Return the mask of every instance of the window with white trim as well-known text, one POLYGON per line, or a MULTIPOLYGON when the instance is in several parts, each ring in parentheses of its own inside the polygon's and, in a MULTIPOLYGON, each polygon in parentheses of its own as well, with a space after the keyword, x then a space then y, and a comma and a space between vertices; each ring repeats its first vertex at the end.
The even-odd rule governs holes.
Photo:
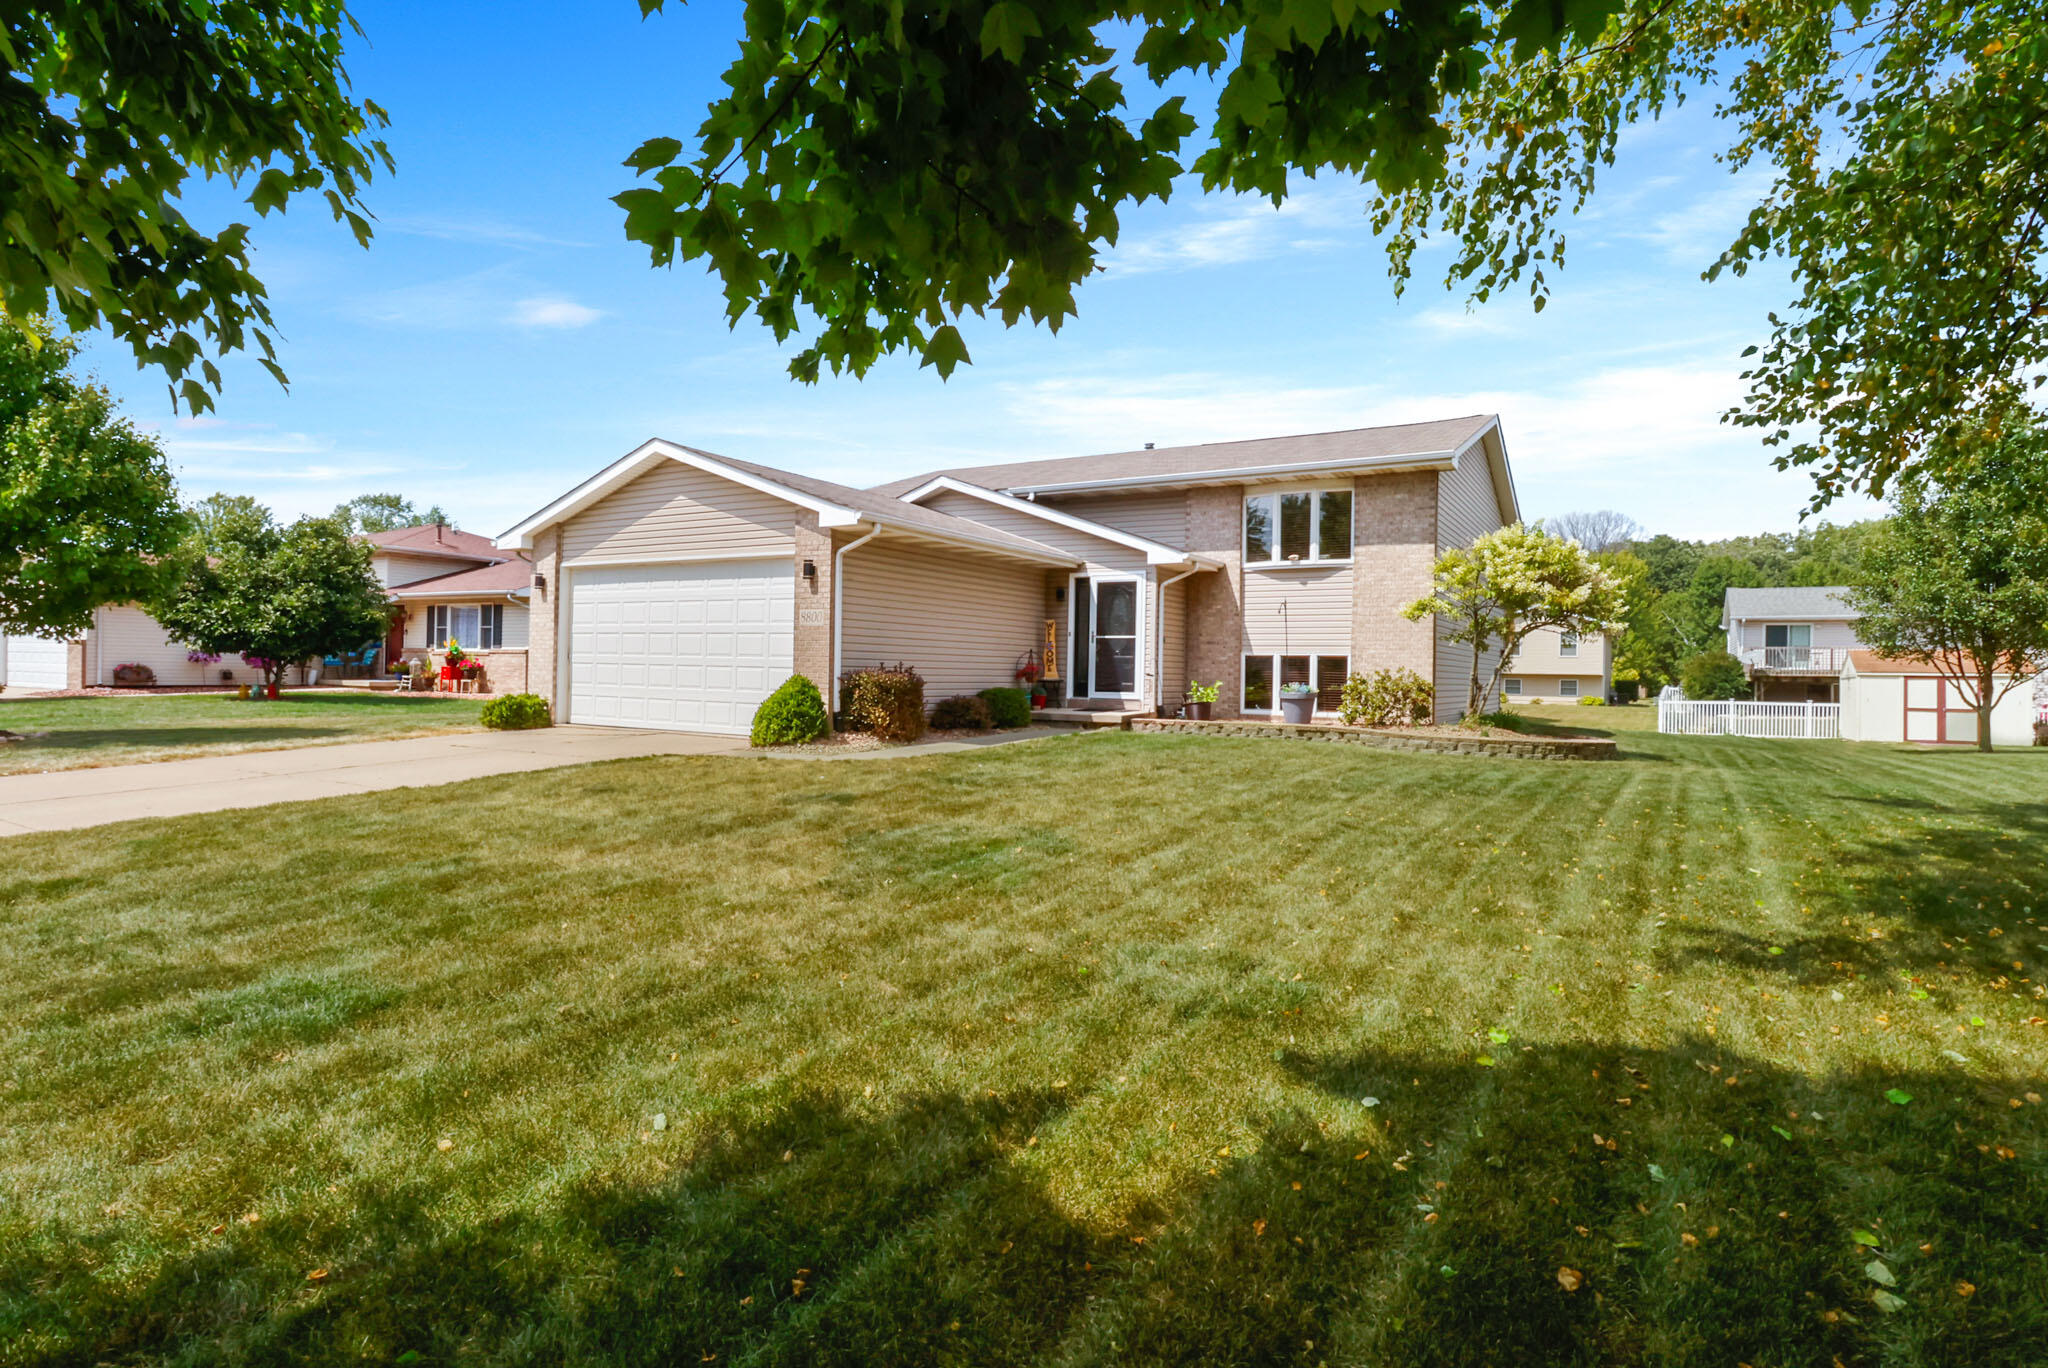
POLYGON ((1244 554, 1246 566, 1350 562, 1352 556, 1353 526, 1353 491, 1347 488, 1246 496, 1244 503, 1244 554))
POLYGON ((1579 649, 1579 638, 1577 633, 1569 631, 1561 631, 1559 638, 1559 656, 1564 657, 1576 657, 1579 649))
POLYGON ((465 605, 441 604, 428 608, 428 643, 431 648, 444 648, 452 638, 463 650, 496 650, 503 642, 503 604, 465 605))
POLYGON ((1579 696, 1580 688, 1580 683, 1577 679, 1567 678, 1558 680, 1558 692, 1560 697, 1575 698, 1579 696))
POLYGON ((1333 714, 1341 708, 1343 686, 1349 674, 1348 657, 1332 655, 1248 655, 1243 657, 1243 684, 1241 712, 1277 712, 1276 690, 1280 685, 1302 683, 1310 684, 1316 695, 1316 711, 1333 714))
POLYGON ((1504 695, 1512 697, 1519 696, 1523 693, 1523 682, 1520 678, 1510 677, 1503 680, 1504 695))

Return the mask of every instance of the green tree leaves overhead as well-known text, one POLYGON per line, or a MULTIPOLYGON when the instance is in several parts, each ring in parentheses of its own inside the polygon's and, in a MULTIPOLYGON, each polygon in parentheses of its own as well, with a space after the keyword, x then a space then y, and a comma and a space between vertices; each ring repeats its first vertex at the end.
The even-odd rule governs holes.
POLYGON ((395 493, 385 492, 359 496, 337 507, 334 515, 354 532, 373 533, 432 523, 454 524, 447 514, 437 505, 431 505, 424 511, 416 510, 409 500, 395 493))
POLYGON ((159 445, 118 415, 106 390, 67 373, 76 342, 0 318, 0 630, 57 637, 82 633, 98 606, 149 598, 167 574, 163 561, 186 533, 170 470, 159 445))
POLYGON ((1450 143, 1444 100, 1475 89, 1489 42, 1509 37, 1534 50, 1571 28, 1591 35, 1621 0, 1524 0, 1502 11, 1459 0, 1425 0, 1390 11, 1334 0, 1218 5, 1191 0, 1120 4, 1097 0, 947 0, 911 7, 894 0, 750 0, 741 54, 724 75, 730 96, 713 106, 690 145, 671 135, 644 142, 624 163, 649 181, 617 196, 629 238, 646 244, 656 265, 703 258, 723 283, 731 323, 752 312, 780 338, 805 337, 790 372, 811 381, 826 367, 861 375, 885 352, 911 351, 944 376, 970 358, 954 324, 970 313, 1058 326, 1074 312, 1074 290, 1117 239, 1124 208, 1168 195, 1176 178, 1193 170, 1204 186, 1284 198, 1291 177, 1334 170, 1398 190, 1438 178, 1450 143), (1203 140, 1181 97, 1156 88, 1191 73, 1216 80, 1217 110, 1203 140), (1137 29, 1136 66, 1154 90, 1133 91, 1104 35, 1127 24, 1137 29))
POLYGON ((0 9, 0 310, 21 319, 54 311, 75 331, 104 326, 171 380, 173 396, 195 413, 210 409, 221 378, 214 359, 254 342, 280 384, 265 288, 251 270, 247 225, 236 223, 210 235, 187 221, 177 202, 193 172, 248 184, 248 201, 259 215, 281 210, 294 195, 315 192, 362 243, 372 232, 360 195, 375 166, 391 167, 388 151, 370 132, 386 120, 375 103, 353 99, 341 61, 343 41, 356 27, 340 0, 48 0, 0 9))
POLYGON ((1995 435, 2002 415, 2022 402, 2048 352, 2048 262, 2041 205, 2048 194, 2048 36, 2038 4, 2018 0, 1811 4, 1796 0, 1632 0, 1594 37, 1491 66, 1454 110, 1457 154, 1442 179, 1387 190, 1375 207, 1376 226, 1390 231, 1396 280, 1406 279, 1421 239, 1438 232, 1457 240, 1445 280, 1481 299, 1523 281, 1540 308, 1549 285, 1544 270, 1564 262, 1563 218, 1586 201, 1626 125, 1662 114, 1693 92, 1717 91, 1730 169, 1764 168, 1772 185, 1708 277, 1780 256, 1790 264, 1796 293, 1744 374, 1750 392, 1729 420, 1758 431, 1782 467, 1807 467, 1816 481, 1816 508, 1852 489, 1880 493, 1899 475, 1965 455, 1969 441, 1995 435))

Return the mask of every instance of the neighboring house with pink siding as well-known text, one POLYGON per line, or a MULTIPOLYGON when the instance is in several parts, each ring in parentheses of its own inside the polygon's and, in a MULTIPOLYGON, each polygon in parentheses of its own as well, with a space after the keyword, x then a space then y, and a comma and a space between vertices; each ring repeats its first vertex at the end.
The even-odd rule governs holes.
POLYGON ((528 683, 568 722, 745 733, 762 698, 796 672, 832 697, 845 670, 882 662, 911 664, 927 679, 927 701, 1010 683, 1021 660, 1042 661, 1047 691, 1071 707, 1172 713, 1190 681, 1222 684, 1217 716, 1277 716, 1280 685, 1304 682, 1332 714, 1347 674, 1404 665, 1436 683, 1440 717, 1457 716, 1472 658, 1435 624, 1407 622, 1399 608, 1427 593, 1435 557, 1520 516, 1497 418, 1478 416, 1402 426, 944 470, 861 490, 657 440, 648 442, 504 534, 497 549, 529 558, 528 683))
POLYGON ((1585 636, 1558 628, 1544 628, 1530 633, 1520 644, 1503 680, 1503 701, 1507 703, 1556 703, 1573 704, 1586 697, 1605 701, 1612 685, 1612 641, 1604 632, 1585 636))

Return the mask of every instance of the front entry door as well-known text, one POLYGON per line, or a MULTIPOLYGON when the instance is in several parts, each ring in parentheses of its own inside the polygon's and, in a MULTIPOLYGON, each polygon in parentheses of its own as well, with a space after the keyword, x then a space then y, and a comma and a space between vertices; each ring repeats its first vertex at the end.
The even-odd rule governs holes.
POLYGON ((1081 576, 1073 582, 1073 632, 1072 689, 1075 697, 1132 698, 1138 695, 1140 623, 1139 583, 1134 580, 1094 580, 1081 576))

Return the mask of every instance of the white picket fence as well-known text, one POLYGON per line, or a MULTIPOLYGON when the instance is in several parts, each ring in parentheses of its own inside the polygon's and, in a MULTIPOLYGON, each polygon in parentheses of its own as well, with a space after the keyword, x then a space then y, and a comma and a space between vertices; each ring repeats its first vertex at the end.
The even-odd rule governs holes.
POLYGON ((1817 703, 1772 703, 1741 700, 1719 701, 1687 700, 1676 687, 1667 687, 1658 698, 1658 721, 1660 733, 1784 739, 1839 739, 1841 705, 1817 703))

